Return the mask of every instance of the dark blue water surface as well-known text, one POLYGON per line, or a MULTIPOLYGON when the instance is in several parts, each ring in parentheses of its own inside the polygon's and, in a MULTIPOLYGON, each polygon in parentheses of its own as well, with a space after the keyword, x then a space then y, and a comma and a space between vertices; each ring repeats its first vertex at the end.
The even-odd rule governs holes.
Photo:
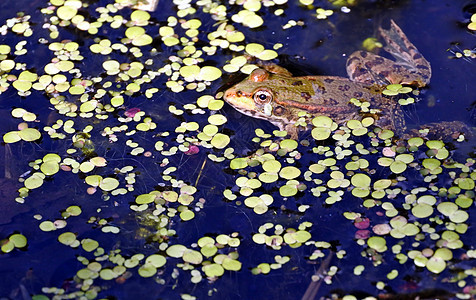
MULTIPOLYGON (((137 273, 137 268, 129 270, 132 276, 123 282, 96 280, 94 284, 102 288, 97 299, 180 299, 180 294, 190 294, 200 299, 301 299, 322 260, 311 261, 307 259, 316 248, 309 246, 294 248, 283 246, 279 252, 254 243, 251 238, 262 224, 268 222, 294 228, 304 221, 312 222, 312 240, 331 242, 333 251, 346 250, 345 259, 332 258, 330 265, 340 268, 331 285, 322 283, 317 296, 327 297, 352 294, 359 298, 388 293, 392 299, 403 299, 401 293, 419 293, 429 289, 429 299, 447 292, 452 297, 463 289, 448 280, 459 270, 474 267, 474 262, 460 259, 468 249, 474 249, 474 205, 469 209, 468 232, 461 236, 464 247, 453 252, 455 259, 443 273, 435 275, 409 262, 400 265, 388 251, 380 266, 373 266, 369 255, 362 257, 363 247, 357 245, 354 236, 356 227, 341 215, 347 211, 359 212, 372 219, 372 225, 387 222, 385 216, 362 207, 361 200, 351 196, 332 206, 326 206, 308 191, 286 199, 280 198, 277 185, 264 185, 257 193, 274 193, 275 201, 266 214, 258 215, 244 205, 224 200, 223 189, 239 190, 234 183, 239 174, 229 168, 229 162, 215 163, 207 158, 208 153, 223 156, 223 151, 201 148, 200 153, 190 156, 180 154, 169 157, 171 165, 179 168, 172 176, 198 188, 193 206, 200 197, 207 201, 192 221, 183 222, 176 216, 169 225, 177 234, 169 239, 170 244, 181 244, 189 247, 201 237, 238 232, 241 242, 238 252, 242 268, 239 272, 228 271, 214 282, 205 280, 197 284, 190 282, 190 271, 181 271, 176 279, 172 274, 179 260, 172 257, 154 278, 142 278, 137 273), (275 255, 289 255, 292 261, 266 275, 252 275, 250 269, 263 262, 273 262, 275 255), (353 275, 355 265, 363 265, 367 268, 362 276, 353 275), (401 274, 390 282, 385 276, 395 268, 401 274), (296 210, 300 204, 311 205, 304 215, 296 210), (375 286, 377 281, 387 282, 386 290, 378 290, 375 286)), ((152 191, 172 189, 161 179, 164 168, 159 165, 164 158, 156 151, 153 159, 127 154, 132 150, 123 144, 128 138, 122 137, 122 143, 110 144, 98 129, 91 131, 96 153, 109 161, 106 170, 97 173, 103 176, 114 176, 114 169, 129 165, 136 167, 137 177, 133 192, 107 200, 99 191, 93 195, 86 194, 85 176, 63 171, 49 178, 42 187, 31 192, 22 205, 15 202, 18 176, 32 169, 27 164, 51 152, 66 156, 64 151, 71 147, 71 136, 63 140, 52 140, 43 132, 43 139, 36 143, 19 142, 10 145, 13 156, 9 158, 7 146, 0 145, 0 167, 10 166, 14 179, 6 179, 0 192, 0 241, 16 232, 27 236, 28 247, 0 255, 0 299, 28 299, 34 295, 44 294, 43 287, 64 288, 68 294, 77 290, 74 280, 75 273, 85 266, 76 259, 81 255, 93 260, 94 254, 65 246, 57 241, 58 234, 68 231, 76 233, 79 239, 88 238, 97 240, 107 253, 118 248, 126 258, 138 253, 150 254, 161 253, 156 242, 137 236, 140 228, 152 231, 129 207, 138 195, 152 191), (66 229, 42 233, 34 216, 40 214, 45 221, 61 218, 59 213, 72 204, 82 208, 81 215, 69 218, 66 229), (90 221, 93 217, 106 220, 121 230, 119 234, 103 233, 98 225, 90 221)), ((260 43, 269 49, 276 43, 284 44, 275 62, 287 67, 298 75, 329 75, 346 76, 345 65, 347 57, 360 47, 365 38, 377 35, 379 25, 388 28, 391 18, 397 23, 431 64, 433 72, 430 85, 423 90, 418 103, 404 108, 408 127, 414 127, 431 122, 460 120, 471 126, 476 126, 473 104, 476 99, 476 63, 474 59, 454 59, 454 52, 475 48, 476 44, 475 34, 466 28, 470 15, 476 8, 475 1, 363 1, 345 13, 336 8, 329 20, 317 20, 313 10, 308 10, 291 1, 283 7, 286 13, 280 17, 273 16, 274 8, 261 8, 266 25, 256 30, 233 24, 245 34, 247 43, 260 43), (304 21, 305 26, 282 30, 281 26, 291 19, 304 21)), ((171 103, 180 108, 205 94, 213 95, 223 86, 237 81, 236 76, 225 73, 203 93, 192 91, 173 93, 165 87, 166 77, 161 76, 145 87, 157 87, 161 90, 150 100, 143 95, 125 96, 125 108, 138 107, 152 116, 158 127, 155 131, 136 134, 132 139, 152 151, 159 132, 170 131, 172 136, 161 139, 172 145, 177 145, 175 129, 182 121, 195 121, 205 125, 209 114, 172 116, 167 108, 171 103)), ((10 34, 0 37, 0 43, 14 47, 20 40, 27 40, 28 55, 14 58, 27 64, 28 69, 41 73, 43 66, 54 57, 45 45, 38 44, 38 39, 48 37, 48 30, 40 27, 49 18, 38 11, 49 4, 45 1, 17 0, 0 2, 0 25, 20 11, 31 16, 33 36, 26 38, 10 34)), ((20 107, 37 114, 39 122, 32 125, 40 129, 59 118, 44 92, 34 91, 27 97, 20 97, 12 87, 0 95, 0 134, 15 130, 19 120, 11 117, 11 108, 20 107)), ((219 112, 229 119, 220 131, 231 135, 231 145, 237 155, 245 156, 260 148, 251 140, 257 127, 271 133, 275 128, 270 122, 246 117, 226 104, 219 112)), ((164 0, 151 15, 154 23, 148 26, 148 33, 158 35, 158 27, 166 24, 167 16, 176 15, 176 6, 164 0)), ((78 64, 84 76, 99 76, 103 71, 101 66, 106 57, 92 54, 78 64)), ((59 41, 68 39, 78 42, 85 49, 94 43, 95 37, 69 27, 60 29, 59 41)), ((186 19, 197 18, 202 20, 199 37, 203 40, 208 31, 215 31, 215 21, 207 14, 199 11, 186 19)), ((161 50, 154 58, 153 69, 162 66, 175 49, 166 48, 157 37, 154 46, 161 50)), ((468 142, 459 144, 454 156, 461 161, 474 156, 475 140, 470 138, 468 142)), ((229 50, 219 50, 214 57, 205 56, 207 64, 222 67, 232 56, 229 50)), ((302 170, 321 159, 308 148, 300 149, 304 157, 295 164, 302 170)), ((424 184, 422 176, 415 170, 406 174, 408 181, 401 184, 407 191, 424 184)), ((112 121, 96 122, 90 119, 75 118, 75 128, 82 128, 90 123, 101 128, 118 125, 112 121)), ((368 158, 377 168, 371 179, 395 178, 394 174, 376 164, 378 156, 368 158)), ((97 36, 118 43, 123 36, 104 25, 97 36)), ((96 19, 99 14, 93 9, 113 1, 83 1, 91 6, 85 10, 96 19)), ((111 54, 111 58, 123 62, 131 61, 132 56, 111 54)), ((333 8, 327 1, 316 1, 316 7, 333 8)), ((231 12, 239 12, 239 6, 224 3, 231 12)), ((441 186, 450 181, 450 175, 441 175, 441 186)), ((125 9, 120 13, 128 19, 131 9, 125 9)), ((369 147, 369 140, 360 137, 359 141, 369 147)), ((141 50, 149 56, 150 45, 141 50)), ((393 201, 405 201, 404 194, 393 201)), ((408 248, 412 241, 410 237, 405 244, 408 248)), ((323 250, 325 255, 332 255, 330 250, 323 250)), ((399 241, 388 242, 389 248, 399 241)), ((84 158, 77 154, 78 161, 84 158)))

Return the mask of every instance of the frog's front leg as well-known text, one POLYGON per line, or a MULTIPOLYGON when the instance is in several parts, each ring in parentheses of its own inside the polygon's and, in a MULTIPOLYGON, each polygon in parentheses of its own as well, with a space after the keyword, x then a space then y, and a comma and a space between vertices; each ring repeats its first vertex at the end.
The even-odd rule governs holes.
POLYGON ((419 87, 423 87, 429 83, 431 75, 431 67, 428 61, 423 57, 412 43, 408 39, 401 29, 391 19, 391 27, 389 30, 379 29, 380 33, 385 40, 387 45, 384 49, 394 57, 396 61, 391 60, 369 52, 363 51, 357 51, 350 55, 347 61, 347 73, 352 80, 369 84, 377 83, 382 84, 397 83, 415 85, 419 87))
POLYGON ((299 128, 297 127, 293 124, 288 124, 283 127, 279 129, 282 131, 286 131, 290 139, 297 140, 298 138, 299 132, 299 128))

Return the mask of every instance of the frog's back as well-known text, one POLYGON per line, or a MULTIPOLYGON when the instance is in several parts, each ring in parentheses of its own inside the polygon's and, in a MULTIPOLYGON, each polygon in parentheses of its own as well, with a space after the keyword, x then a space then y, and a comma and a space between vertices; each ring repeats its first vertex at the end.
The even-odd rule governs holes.
MULTIPOLYGON (((358 119, 361 117, 360 108, 350 102, 353 97, 361 102, 370 102, 370 109, 376 109, 380 113, 371 115, 377 119, 377 123, 380 127, 395 130, 400 133, 405 128, 402 110, 396 101, 387 97, 382 94, 383 87, 374 83, 370 85, 365 83, 352 81, 346 78, 335 76, 306 76, 305 79, 313 86, 314 94, 309 100, 316 104, 316 108, 326 108, 325 114, 332 118, 338 123, 342 123, 351 119, 358 119)), ((309 109, 310 114, 319 115, 323 113, 323 109, 316 109, 315 113, 309 109)))
POLYGON ((305 76, 304 79, 312 85, 314 96, 312 101, 321 105, 333 106, 347 104, 353 98, 370 102, 372 104, 378 105, 381 101, 381 92, 383 88, 375 84, 371 85, 359 82, 355 82, 343 77, 333 76, 305 76))

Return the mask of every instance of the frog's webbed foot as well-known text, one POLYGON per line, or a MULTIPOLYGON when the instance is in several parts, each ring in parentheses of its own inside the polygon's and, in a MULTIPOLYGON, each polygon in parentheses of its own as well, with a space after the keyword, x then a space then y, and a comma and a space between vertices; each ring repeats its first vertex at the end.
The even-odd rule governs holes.
POLYGON ((429 63, 409 40, 397 24, 391 19, 391 26, 389 30, 385 30, 380 27, 379 31, 386 43, 384 49, 394 57, 398 66, 402 66, 406 68, 407 74, 402 74, 404 78, 400 83, 409 84, 415 84, 421 87, 429 83, 431 75, 431 67, 429 63))
POLYGON ((418 51, 414 46, 408 39, 401 29, 399 28, 393 20, 391 20, 391 27, 388 31, 380 27, 379 32, 386 42, 385 50, 389 53, 396 59, 397 63, 404 66, 409 69, 416 69, 416 64, 411 54, 415 55, 418 51))
POLYGON ((395 57, 397 62, 366 51, 357 51, 351 54, 347 61, 347 73, 352 80, 369 84, 387 84, 391 83, 412 84, 421 87, 425 86, 430 80, 431 74, 431 68, 429 63, 418 51, 398 26, 392 20, 390 30, 379 29, 380 33, 387 43, 385 50, 395 57))
POLYGON ((406 135, 405 133, 405 138, 408 138, 417 136, 430 138, 435 139, 440 139, 444 141, 458 140, 462 135, 467 139, 474 136, 473 130, 466 124, 460 121, 444 121, 442 122, 430 123, 422 125, 419 128, 410 130, 406 135))

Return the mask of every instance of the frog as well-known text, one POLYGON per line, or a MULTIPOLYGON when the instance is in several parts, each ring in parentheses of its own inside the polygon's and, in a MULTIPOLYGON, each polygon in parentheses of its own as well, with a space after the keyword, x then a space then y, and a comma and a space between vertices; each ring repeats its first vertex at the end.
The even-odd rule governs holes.
MULTIPOLYGON (((241 113, 256 118, 267 120, 289 135, 293 139, 297 139, 301 128, 297 125, 304 115, 308 120, 312 118, 323 115, 329 117, 338 124, 343 124, 349 120, 361 120, 370 114, 362 112, 360 107, 354 104, 356 102, 369 102, 376 125, 381 128, 391 130, 401 137, 407 132, 402 108, 393 97, 382 94, 386 86, 390 84, 410 85, 419 88, 427 86, 431 77, 431 65, 411 42, 397 24, 391 19, 389 29, 378 28, 379 33, 386 43, 384 50, 394 57, 394 60, 363 50, 354 51, 348 58, 346 64, 347 77, 333 76, 305 76, 295 77, 286 69, 275 64, 266 64, 254 69, 247 78, 228 89, 224 93, 224 100, 241 113)), ((438 128, 448 130, 453 127, 465 129, 465 125, 457 122, 444 122, 438 128)), ((452 130, 448 135, 454 134, 452 130)))

